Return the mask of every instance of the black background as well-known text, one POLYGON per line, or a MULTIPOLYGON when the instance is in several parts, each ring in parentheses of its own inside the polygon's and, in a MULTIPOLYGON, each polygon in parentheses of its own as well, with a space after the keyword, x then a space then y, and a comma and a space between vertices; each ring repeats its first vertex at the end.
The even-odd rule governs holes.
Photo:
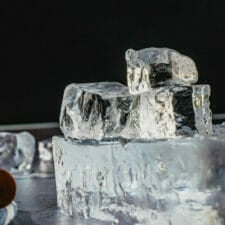
POLYGON ((123 8, 107 3, 102 10, 109 9, 113 10, 114 14, 103 16, 96 11, 100 6, 92 6, 87 3, 79 9, 76 1, 55 3, 37 2, 36 5, 19 1, 13 6, 7 4, 1 7, 0 12, 1 18, 0 53, 1 57, 0 66, 1 85, 0 92, 0 124, 4 124, 28 122, 36 122, 57 121, 64 88, 68 84, 74 82, 115 81, 126 83, 126 66, 124 56, 125 50, 129 48, 139 49, 149 47, 167 47, 175 49, 193 58, 197 65, 200 77, 198 83, 210 84, 212 89, 211 106, 214 113, 225 113, 224 95, 225 87, 225 76, 224 72, 225 60, 225 8, 222 1, 185 1, 163 2, 149 1, 149 5, 145 5, 138 1, 133 5, 132 9, 128 8, 129 4, 123 8), (123 15, 119 15, 115 12, 119 8, 123 15), (88 11, 96 12, 97 16, 92 16, 88 11))

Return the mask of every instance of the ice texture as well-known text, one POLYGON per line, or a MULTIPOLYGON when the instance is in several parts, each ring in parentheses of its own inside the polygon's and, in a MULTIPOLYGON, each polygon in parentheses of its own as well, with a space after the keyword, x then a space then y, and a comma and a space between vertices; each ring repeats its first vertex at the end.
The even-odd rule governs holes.
POLYGON ((38 144, 39 159, 48 162, 46 161, 51 161, 53 160, 52 151, 52 139, 50 138, 51 139, 47 139, 39 141, 38 144))
POLYGON ((176 136, 176 123, 173 105, 173 93, 169 89, 165 88, 157 88, 150 92, 146 92, 138 95, 133 95, 132 107, 127 117, 126 125, 120 136, 129 139, 142 139, 140 138, 149 139, 154 139, 171 138, 176 136))
POLYGON ((121 84, 116 82, 101 82, 95 83, 72 84, 66 87, 64 94, 61 108, 60 121, 60 127, 63 133, 67 137, 82 139, 101 139, 106 136, 114 136, 119 135, 124 126, 125 126, 127 114, 129 113, 132 101, 132 97, 129 93, 127 88, 121 84))
POLYGON ((81 139, 93 139, 100 140, 104 138, 113 138, 117 137, 132 138, 166 138, 175 136, 176 128, 174 116, 173 117, 172 94, 166 89, 160 88, 150 92, 139 95, 131 95, 126 87, 121 84, 113 82, 99 82, 101 83, 81 84, 72 84, 67 87, 64 94, 60 118, 60 126, 62 131, 66 137, 81 139))
POLYGON ((215 136, 215 131, 225 130, 214 126, 214 136, 207 136, 213 134, 212 119, 209 100, 210 94, 210 85, 192 85, 198 81, 198 73, 194 60, 174 50, 166 48, 148 48, 137 51, 130 49, 126 52, 128 87, 116 82, 107 82, 76 84, 72 84, 66 87, 63 98, 60 116, 60 127, 65 137, 53 137, 53 152, 56 180, 58 205, 64 213, 76 218, 86 218, 87 224, 124 225, 224 225, 225 219, 225 141, 215 136), (185 138, 181 136, 193 136, 185 138))
POLYGON ((148 139, 157 138, 157 139, 174 137, 181 135, 191 136, 195 133, 203 135, 210 135, 213 133, 212 124, 212 114, 210 108, 210 103, 209 99, 210 95, 210 85, 173 85, 168 87, 155 88, 150 91, 135 95, 132 108, 127 120, 127 125, 125 131, 130 130, 130 134, 124 137, 131 138, 143 138, 148 139))
POLYGON ((192 84, 197 82, 198 78, 198 72, 194 61, 190 58, 174 50, 166 48, 153 48, 148 48, 137 51, 130 49, 127 50, 125 56, 127 64, 127 80, 130 93, 135 94, 147 91, 155 87, 168 85, 175 84, 192 84))
POLYGON ((119 141, 109 142, 94 142, 69 140, 59 137, 53 137, 53 151, 56 175, 57 195, 58 205, 65 214, 78 218, 80 216, 87 219, 95 219, 96 224, 143 225, 207 225, 211 224, 216 225, 224 225, 225 219, 225 140, 214 137, 195 136, 191 138, 184 138, 172 139, 168 141, 133 141, 126 143, 119 141))
POLYGON ((188 130, 191 132, 195 130, 200 134, 205 135, 210 135, 213 133, 212 122, 212 113, 210 109, 210 103, 209 99, 210 95, 210 85, 191 85, 189 86, 170 86, 169 88, 173 95, 173 106, 175 114, 176 124, 177 130, 177 134, 183 134, 188 130))
POLYGON ((0 208, 0 225, 7 225, 15 218, 17 214, 18 208, 17 204, 14 202, 12 202, 12 203, 8 205, 8 206, 4 208, 0 208))
POLYGON ((225 122, 224 122, 220 124, 214 124, 213 127, 213 134, 216 136, 223 138, 225 137, 225 122))
POLYGON ((135 95, 130 94, 127 88, 121 84, 113 82, 101 82, 99 83, 77 84, 70 84, 65 90, 61 109, 60 122, 60 126, 63 133, 66 137, 81 139, 93 139, 100 140, 106 138, 110 138, 121 137, 129 139, 133 138, 138 139, 142 138, 149 139, 153 139, 171 138, 181 134, 189 135, 197 132, 200 134, 212 134, 212 120, 209 105, 210 87, 207 85, 172 86, 155 88, 150 91, 135 95))
POLYGON ((6 169, 10 171, 11 170, 17 169, 20 171, 29 171, 31 168, 35 152, 35 139, 31 134, 27 132, 15 133, 1 132, 0 135, 0 167, 6 169))

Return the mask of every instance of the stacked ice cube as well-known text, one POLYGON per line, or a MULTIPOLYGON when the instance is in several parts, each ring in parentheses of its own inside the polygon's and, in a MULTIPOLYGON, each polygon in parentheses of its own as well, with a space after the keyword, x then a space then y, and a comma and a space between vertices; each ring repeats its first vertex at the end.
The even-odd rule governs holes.
POLYGON ((213 205, 218 203, 215 196, 225 197, 219 190, 225 188, 222 175, 217 170, 225 171, 225 142, 202 136, 174 139, 177 136, 198 134, 203 135, 212 135, 212 119, 209 104, 210 89, 209 85, 193 85, 198 79, 198 74, 195 64, 192 59, 173 50, 165 48, 149 48, 138 51, 130 50, 126 52, 128 87, 116 82, 107 82, 76 84, 71 84, 65 88, 60 117, 60 127, 65 137, 53 137, 53 150, 56 178, 58 205, 67 215, 89 219, 90 224, 164 225, 189 225, 194 224, 203 225, 210 224, 221 225, 220 210, 215 209, 213 205), (218 155, 213 155, 216 150, 218 155), (215 160, 219 157, 220 161, 215 160))
POLYGON ((65 137, 80 139, 91 139, 100 140, 106 138, 122 137, 129 139, 138 138, 153 139, 171 138, 181 134, 189 134, 195 131, 200 134, 212 134, 212 121, 211 112, 209 107, 210 85, 191 85, 198 81, 198 73, 195 64, 192 59, 173 50, 164 48, 148 48, 139 51, 127 50, 126 54, 127 68, 127 77, 128 87, 115 82, 107 82, 75 84, 69 85, 65 90, 61 111, 60 120, 60 125, 65 137))

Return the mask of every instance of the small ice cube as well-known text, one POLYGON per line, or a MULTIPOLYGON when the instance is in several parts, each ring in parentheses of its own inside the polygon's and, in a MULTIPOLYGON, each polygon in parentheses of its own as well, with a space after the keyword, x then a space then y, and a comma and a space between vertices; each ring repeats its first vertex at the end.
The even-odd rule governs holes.
POLYGON ((31 168, 35 152, 35 139, 31 134, 27 132, 15 133, 1 132, 0 135, 0 167, 9 170, 13 170, 15 169, 21 171, 29 171, 31 168))

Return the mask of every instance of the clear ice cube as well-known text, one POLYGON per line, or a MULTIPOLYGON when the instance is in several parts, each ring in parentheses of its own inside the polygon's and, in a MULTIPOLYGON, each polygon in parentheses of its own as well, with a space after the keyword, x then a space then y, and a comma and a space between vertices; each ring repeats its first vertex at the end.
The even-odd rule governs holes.
POLYGON ((210 108, 210 103, 209 99, 210 95, 210 85, 191 85, 189 86, 170 86, 169 88, 173 95, 173 106, 175 114, 177 133, 180 134, 185 131, 186 128, 192 128, 188 130, 191 132, 195 130, 200 134, 205 135, 210 135, 213 133, 212 124, 212 114, 210 108))
POLYGON ((176 123, 173 106, 172 101, 173 103, 173 94, 166 88, 156 88, 150 92, 146 92, 138 95, 133 95, 133 100, 131 109, 127 117, 126 125, 124 129, 121 133, 122 137, 130 139, 142 139, 140 138, 148 139, 152 139, 171 138, 176 136, 176 123))
POLYGON ((130 93, 135 94, 147 91, 155 87, 168 85, 175 84, 192 84, 197 82, 198 78, 198 72, 194 61, 190 58, 174 50, 166 48, 148 48, 137 51, 132 49, 128 49, 125 54, 127 65, 127 80, 130 93))
POLYGON ((107 136, 118 136, 121 131, 125 125, 126 121, 126 117, 130 110, 132 99, 132 97, 129 93, 127 87, 123 86, 123 85, 116 82, 101 82, 97 83, 72 84, 66 87, 64 94, 61 108, 60 121, 60 127, 63 133, 67 137, 82 139, 101 139, 107 136))
POLYGON ((62 131, 66 137, 81 139, 93 139, 100 140, 104 138, 108 138, 123 137, 128 139, 133 138, 166 138, 175 136, 176 129, 175 118, 174 120, 172 101, 172 94, 167 89, 161 88, 139 95, 131 95, 126 87, 121 84, 113 82, 102 82, 104 83, 80 84, 72 84, 67 87, 64 94, 60 118, 60 126, 62 131))

